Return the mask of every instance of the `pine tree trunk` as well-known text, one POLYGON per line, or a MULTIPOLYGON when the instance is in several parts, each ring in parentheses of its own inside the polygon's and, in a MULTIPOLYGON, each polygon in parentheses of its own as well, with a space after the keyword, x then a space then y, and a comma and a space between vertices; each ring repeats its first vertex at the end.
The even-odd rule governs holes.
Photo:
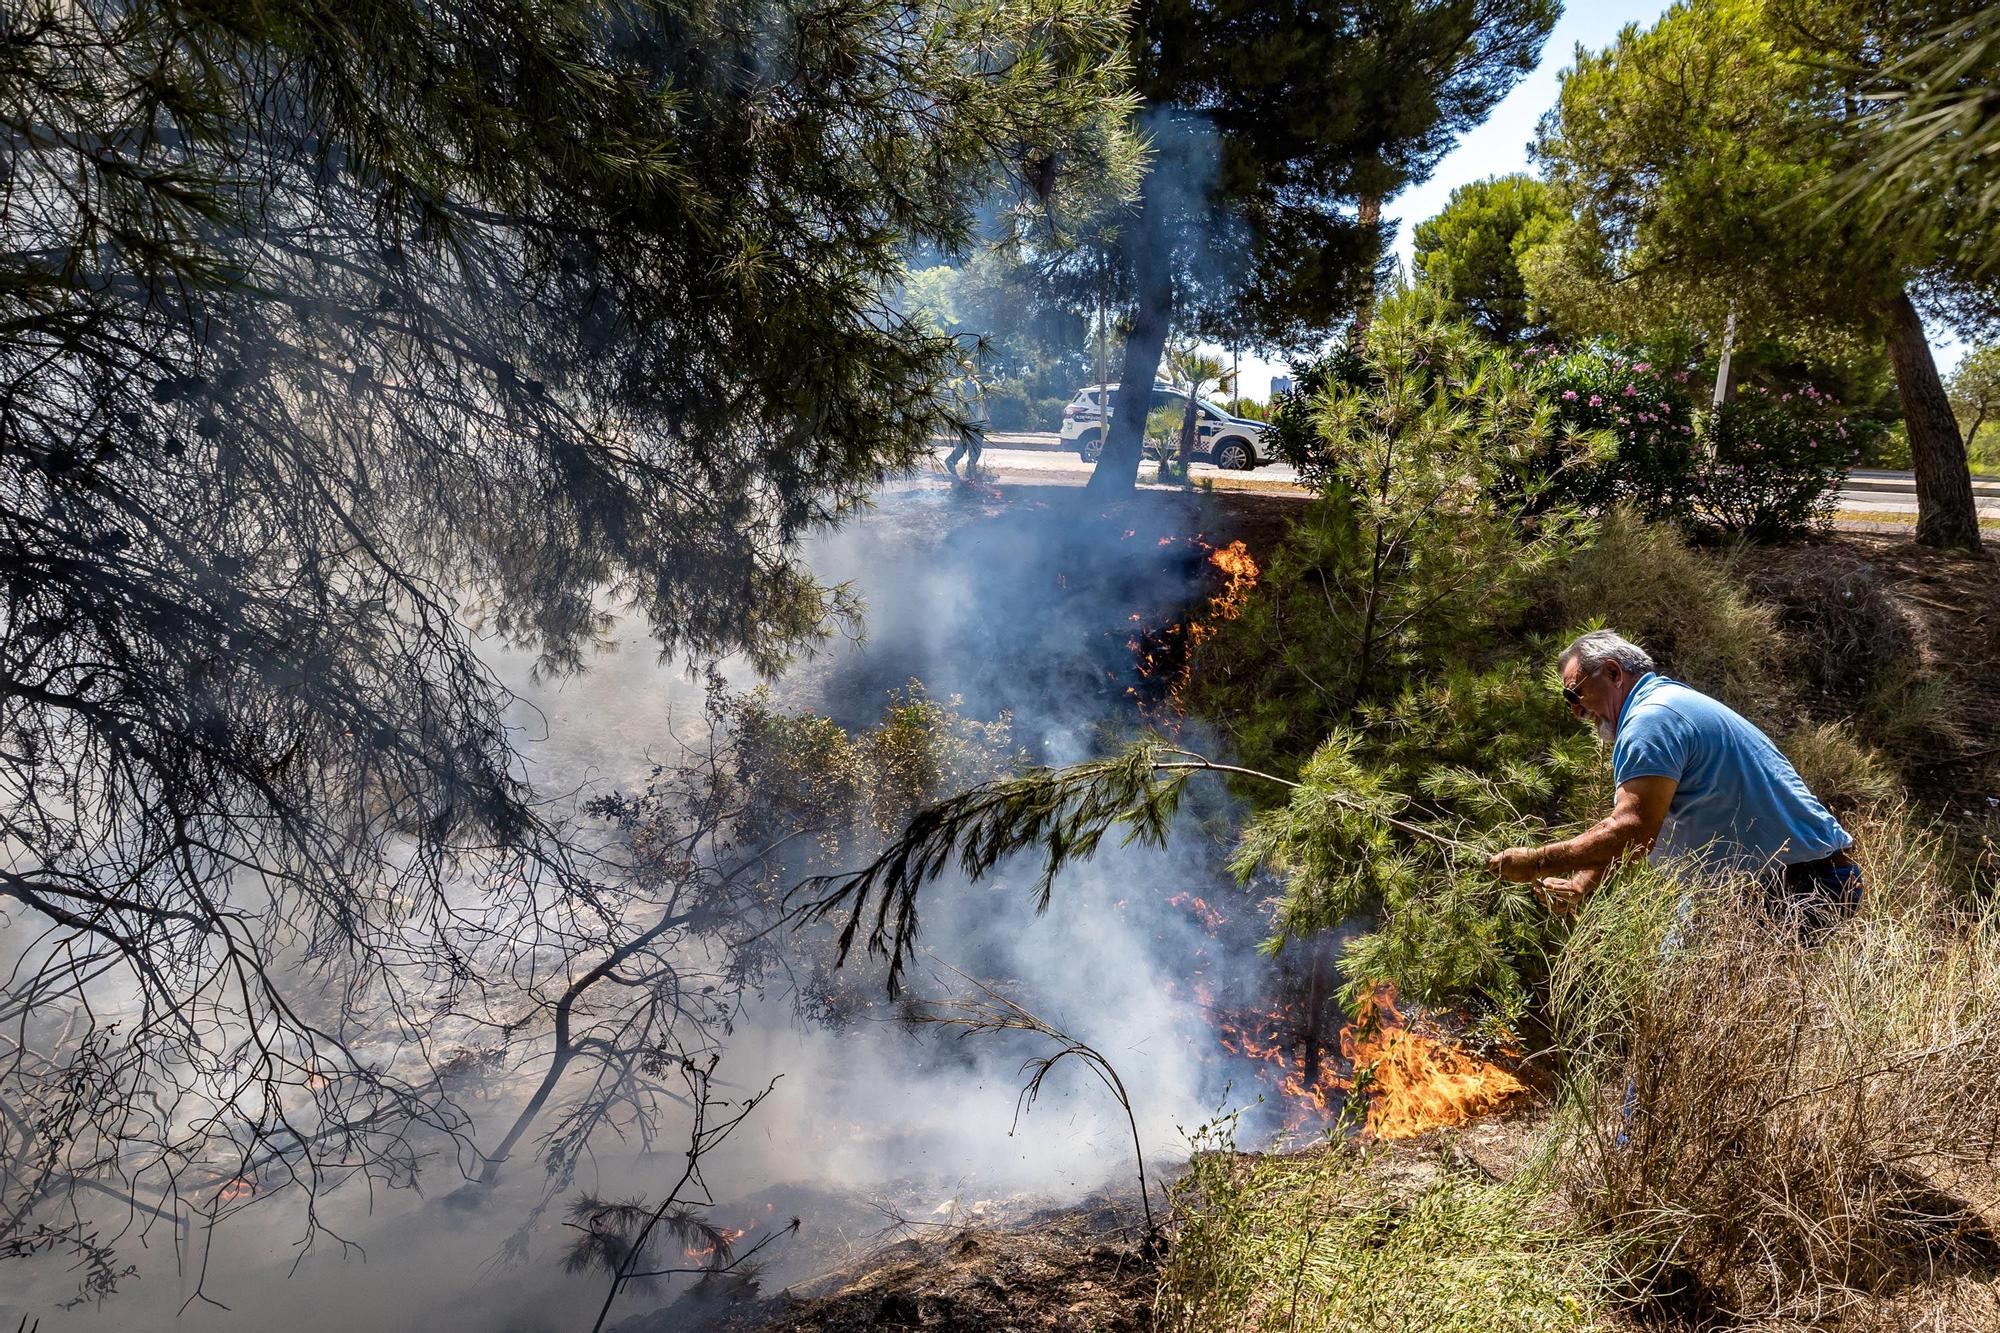
POLYGON ((1107 439, 1086 491, 1105 496, 1129 495, 1135 490, 1146 425, 1151 406, 1151 394, 1173 318, 1174 288, 1164 205, 1149 181, 1142 188, 1142 200, 1132 250, 1136 296, 1131 326, 1122 357, 1119 388, 1107 439))
MULTIPOLYGON (((1371 323, 1376 294, 1376 284, 1373 267, 1363 282, 1361 297, 1350 332, 1350 345, 1358 348, 1364 342, 1371 323)), ((1383 200, 1377 194, 1361 198, 1358 208, 1359 221, 1365 227, 1372 228, 1379 223, 1383 200)))
POLYGON ((1966 450, 1914 304, 1905 292, 1898 294, 1892 305, 1888 347, 1909 442, 1917 496, 1916 542, 1925 546, 1979 548, 1980 536, 1966 450))

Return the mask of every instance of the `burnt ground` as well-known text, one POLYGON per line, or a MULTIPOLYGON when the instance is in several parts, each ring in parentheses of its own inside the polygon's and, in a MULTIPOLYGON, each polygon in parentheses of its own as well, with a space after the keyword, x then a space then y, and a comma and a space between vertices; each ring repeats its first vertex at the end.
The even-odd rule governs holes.
POLYGON ((1050 1211, 1013 1227, 955 1229, 900 1241, 859 1262, 769 1298, 745 1300, 724 1308, 715 1302, 690 1302, 620 1326, 621 1333, 700 1327, 708 1333, 857 1333, 861 1330, 921 1329, 934 1333, 1142 1333, 1150 1327, 1158 1271, 1139 1243, 1144 1228, 1135 1203, 1098 1199, 1073 1208, 1050 1211))
MULTIPOLYGON (((708 1333, 872 1333, 877 1330, 925 1330, 929 1333, 1141 1333, 1152 1328, 1159 1269, 1139 1243, 1144 1227, 1134 1199, 1099 1199, 1072 1208, 1051 1210, 1014 1226, 954 1229, 901 1241, 852 1264, 768 1298, 747 1294, 734 1302, 689 1298, 656 1314, 618 1325, 615 1333, 659 1333, 697 1326, 708 1333)), ((1532 1093, 1518 1098, 1504 1110, 1469 1125, 1370 1148, 1370 1172, 1396 1195, 1413 1198, 1451 1171, 1466 1171, 1505 1181, 1517 1168, 1549 1113, 1546 1098, 1532 1093)))

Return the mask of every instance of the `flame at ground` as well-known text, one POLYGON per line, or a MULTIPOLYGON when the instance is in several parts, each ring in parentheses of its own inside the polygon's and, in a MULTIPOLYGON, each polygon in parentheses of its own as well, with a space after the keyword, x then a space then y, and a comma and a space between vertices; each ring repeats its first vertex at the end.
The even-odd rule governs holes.
POLYGON ((1189 631, 1192 641, 1197 645, 1214 634, 1218 622, 1236 619, 1241 613, 1246 599, 1257 583, 1260 573, 1259 567, 1243 541, 1239 539, 1212 551, 1208 562, 1223 574, 1225 582, 1221 591, 1210 598, 1207 617, 1192 624, 1189 631))
POLYGON ((1527 1089, 1507 1070, 1473 1056, 1457 1044, 1432 1037, 1406 1022, 1395 1004, 1393 988, 1379 988, 1360 1022, 1343 1027, 1340 1046, 1368 1103, 1365 1132, 1378 1139, 1407 1139, 1432 1129, 1460 1124, 1495 1109, 1514 1095, 1527 1089))
MULTIPOLYGON (((726 1252, 758 1225, 757 1220, 752 1219, 744 1228, 720 1228, 721 1248, 726 1252)), ((707 1258, 715 1254, 718 1247, 714 1244, 695 1247, 685 1247, 683 1253, 686 1258, 707 1258)))
POLYGON ((1282 1012, 1216 1017, 1222 1047, 1252 1062, 1281 1105, 1286 1133, 1332 1128, 1346 1110, 1365 1105, 1364 1135, 1385 1140, 1410 1138, 1431 1130, 1462 1124, 1498 1108, 1526 1086, 1511 1073, 1404 1019, 1390 987, 1379 988, 1369 999, 1360 1018, 1341 1027, 1337 1040, 1345 1073, 1331 1063, 1317 1068, 1298 1041, 1296 1020, 1282 1012))

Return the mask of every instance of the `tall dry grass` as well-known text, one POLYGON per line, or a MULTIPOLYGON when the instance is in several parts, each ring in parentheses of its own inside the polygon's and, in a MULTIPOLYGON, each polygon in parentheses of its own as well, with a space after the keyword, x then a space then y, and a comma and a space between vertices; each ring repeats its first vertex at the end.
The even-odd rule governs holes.
POLYGON ((1621 1276, 1656 1312, 1757 1327, 1917 1327, 1943 1315, 1946 1299, 1988 1308, 1991 1320, 1955 1315, 1940 1327, 2000 1328, 2000 1281, 2000 917, 1951 881, 1940 839, 1894 808, 1852 821, 1870 888, 1861 911, 1814 947, 1761 912, 1761 895, 1744 883, 1689 888, 1644 872, 1606 889, 1585 913, 1552 974, 1552 1007, 1571 1050, 1572 1095, 1556 1168, 1581 1219, 1616 1239, 1621 1276))

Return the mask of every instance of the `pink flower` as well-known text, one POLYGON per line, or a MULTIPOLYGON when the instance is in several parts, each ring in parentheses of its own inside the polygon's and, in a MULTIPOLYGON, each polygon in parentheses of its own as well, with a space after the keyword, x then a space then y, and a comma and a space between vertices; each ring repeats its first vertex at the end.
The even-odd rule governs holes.
MULTIPOLYGON (((1578 395, 1574 390, 1564 390, 1561 396, 1565 401, 1572 401, 1576 399, 1578 395)), ((1595 397, 1592 401, 1595 402, 1595 397)))
POLYGON ((1640 362, 1634 364, 1632 368, 1635 372, 1644 372, 1651 369, 1650 363, 1640 362))
MULTIPOLYGON (((1592 394, 1588 401, 1589 405, 1594 407, 1603 405, 1600 395, 1592 394)), ((1575 395, 1567 395, 1572 397, 1575 395)))
POLYGON ((1635 396, 1637 391, 1634 385, 1628 383, 1623 390, 1623 396, 1635 396))

